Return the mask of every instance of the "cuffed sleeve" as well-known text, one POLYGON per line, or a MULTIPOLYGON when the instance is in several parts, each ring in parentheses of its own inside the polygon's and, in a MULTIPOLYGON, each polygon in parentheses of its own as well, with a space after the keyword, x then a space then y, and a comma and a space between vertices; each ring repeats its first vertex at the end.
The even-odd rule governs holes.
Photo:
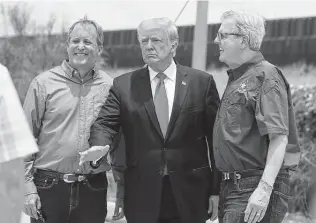
POLYGON ((25 170, 25 195, 27 195, 37 193, 37 190, 35 185, 33 181, 33 166, 35 158, 35 154, 27 156, 24 160, 25 170))
POLYGON ((25 196, 32 194, 37 194, 37 189, 32 179, 31 181, 25 182, 25 196))

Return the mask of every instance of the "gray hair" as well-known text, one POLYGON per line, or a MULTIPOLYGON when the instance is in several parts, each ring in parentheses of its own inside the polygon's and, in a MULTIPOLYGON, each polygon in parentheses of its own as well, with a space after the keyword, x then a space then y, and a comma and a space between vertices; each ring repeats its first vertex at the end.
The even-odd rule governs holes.
POLYGON ((226 19, 232 18, 236 21, 236 25, 239 33, 245 36, 248 36, 249 40, 248 44, 250 49, 255 51, 259 51, 262 43, 263 38, 265 35, 265 27, 266 21, 264 17, 258 14, 254 13, 247 12, 241 11, 235 11, 231 10, 223 13, 221 17, 221 21, 225 20, 226 19))
POLYGON ((70 39, 70 35, 73 30, 77 24, 79 24, 83 26, 86 25, 92 25, 96 28, 97 34, 97 43, 99 47, 103 47, 104 38, 103 33, 102 27, 98 25, 95 21, 91 20, 88 19, 86 15, 84 18, 79 20, 72 24, 73 25, 69 28, 68 35, 68 43, 70 39))
POLYGON ((139 37, 140 29, 145 26, 149 23, 153 23, 158 25, 165 31, 166 31, 168 39, 172 42, 175 41, 179 41, 179 36, 177 27, 173 21, 172 21, 168 18, 153 18, 151 19, 145 20, 142 22, 140 24, 137 29, 137 33, 138 39, 139 41, 139 37))

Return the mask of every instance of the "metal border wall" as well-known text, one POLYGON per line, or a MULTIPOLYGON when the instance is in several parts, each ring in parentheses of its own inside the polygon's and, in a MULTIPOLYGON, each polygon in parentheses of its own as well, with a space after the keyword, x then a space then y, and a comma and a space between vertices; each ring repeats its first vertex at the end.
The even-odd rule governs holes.
MULTIPOLYGON (((316 17, 307 17, 305 18, 293 18, 274 20, 268 20, 266 26, 266 34, 261 49, 267 60, 279 65, 289 64, 298 61, 305 61, 308 63, 316 63, 315 57, 316 55, 316 17)), ((140 51, 137 40, 137 31, 136 30, 104 31, 104 48, 106 52, 104 55, 110 66, 117 67, 129 67, 142 66, 143 64, 140 51)), ((180 44, 177 53, 176 60, 185 65, 191 66, 193 36, 194 32, 194 25, 189 26, 179 26, 180 44)), ((218 48, 213 42, 220 25, 221 24, 208 24, 208 40, 207 65, 214 64, 221 67, 221 63, 218 60, 218 48)))

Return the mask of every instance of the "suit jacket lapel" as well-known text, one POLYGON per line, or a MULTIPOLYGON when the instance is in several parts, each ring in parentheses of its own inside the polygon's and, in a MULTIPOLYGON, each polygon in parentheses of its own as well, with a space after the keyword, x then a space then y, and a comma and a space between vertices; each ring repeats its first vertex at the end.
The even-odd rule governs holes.
POLYGON ((153 125, 156 130, 163 140, 163 138, 164 138, 162 133, 160 127, 157 117, 154 105, 152 94, 150 79, 149 72, 147 68, 147 67, 140 70, 140 77, 138 81, 136 81, 137 85, 137 88, 139 92, 139 96, 144 103, 145 109, 149 118, 153 125))
POLYGON ((177 65, 176 83, 174 101, 172 111, 166 135, 166 140, 169 137, 174 127, 176 121, 182 108, 186 97, 189 84, 188 77, 186 72, 182 67, 181 65, 177 65))

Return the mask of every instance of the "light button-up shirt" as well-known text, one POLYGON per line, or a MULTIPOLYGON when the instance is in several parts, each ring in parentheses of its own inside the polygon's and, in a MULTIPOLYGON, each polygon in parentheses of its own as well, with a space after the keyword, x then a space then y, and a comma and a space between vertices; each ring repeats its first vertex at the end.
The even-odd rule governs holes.
POLYGON ((90 134, 90 128, 97 117, 101 107, 107 98, 109 90, 112 84, 112 78, 104 72, 96 68, 90 71, 83 80, 81 79, 79 73, 75 70, 65 61, 60 65, 39 75, 35 78, 30 85, 23 107, 28 121, 33 131, 33 135, 37 140, 39 148, 39 152, 25 160, 26 168, 26 183, 30 182, 32 185, 26 193, 31 193, 34 189, 32 179, 32 171, 34 168, 39 169, 47 169, 63 173, 68 173, 93 174, 105 171, 111 169, 108 163, 104 162, 96 169, 92 169, 88 161, 79 167, 79 152, 84 151, 90 148, 88 141, 90 134))

